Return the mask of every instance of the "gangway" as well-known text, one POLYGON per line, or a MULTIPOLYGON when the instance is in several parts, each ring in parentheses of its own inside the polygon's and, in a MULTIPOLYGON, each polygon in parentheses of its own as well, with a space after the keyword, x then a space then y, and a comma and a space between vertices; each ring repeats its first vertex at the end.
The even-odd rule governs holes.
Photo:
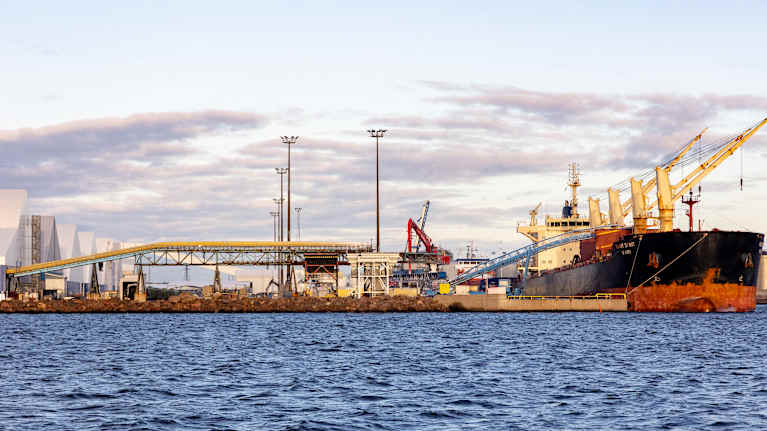
POLYGON ((549 249, 573 242, 594 238, 596 230, 619 227, 616 225, 607 225, 602 226, 569 231, 555 236, 544 239, 506 253, 482 263, 461 274, 454 279, 449 281, 451 287, 462 284, 474 278, 508 265, 520 262, 525 260, 526 264, 524 277, 526 278, 529 259, 537 254, 549 249))

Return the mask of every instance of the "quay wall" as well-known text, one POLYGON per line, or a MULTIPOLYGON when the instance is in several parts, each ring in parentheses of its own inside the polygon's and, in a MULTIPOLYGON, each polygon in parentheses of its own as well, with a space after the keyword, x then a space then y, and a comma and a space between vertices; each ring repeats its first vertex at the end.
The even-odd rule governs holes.
POLYGON ((590 298, 565 297, 557 298, 519 298, 508 297, 504 294, 489 294, 487 295, 439 295, 435 297, 436 301, 454 311, 464 310, 469 311, 509 311, 524 312, 547 311, 608 311, 621 312, 628 311, 628 305, 626 299, 590 298))
POLYGON ((102 299, 50 300, 30 301, 8 300, 0 301, 0 313, 183 313, 206 312, 254 313, 273 312, 399 312, 494 311, 627 311, 626 301, 614 299, 513 299, 501 294, 492 295, 439 295, 435 297, 389 296, 356 298, 327 298, 305 297, 279 298, 252 298, 222 295, 208 299, 187 295, 174 296, 167 300, 158 300, 143 302, 102 299))

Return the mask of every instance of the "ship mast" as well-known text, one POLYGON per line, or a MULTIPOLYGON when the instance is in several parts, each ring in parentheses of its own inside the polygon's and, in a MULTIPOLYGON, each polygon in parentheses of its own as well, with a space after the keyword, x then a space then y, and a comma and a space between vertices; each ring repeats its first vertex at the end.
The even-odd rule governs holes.
MULTIPOLYGON (((689 198, 682 197, 682 203, 683 203, 689 206, 689 208, 686 213, 688 217, 689 221, 689 232, 693 232, 693 206, 699 202, 700 202, 700 195, 693 196, 693 192, 691 189, 689 192, 689 198)), ((700 231, 700 226, 699 229, 700 231)))
POLYGON ((571 189, 572 195, 570 205, 572 207, 571 212, 571 217, 578 218, 577 203, 577 188, 581 186, 580 179, 580 171, 578 167, 577 163, 573 162, 569 164, 569 180, 568 185, 571 189))

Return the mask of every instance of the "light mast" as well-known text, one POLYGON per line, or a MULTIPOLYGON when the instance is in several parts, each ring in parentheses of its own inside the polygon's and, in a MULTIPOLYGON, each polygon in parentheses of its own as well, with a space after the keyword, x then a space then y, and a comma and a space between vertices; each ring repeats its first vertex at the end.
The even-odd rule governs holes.
POLYGON ((577 188, 581 186, 580 179, 580 172, 577 163, 573 162, 569 164, 569 179, 568 186, 571 187, 571 191, 572 195, 570 203, 571 209, 571 217, 578 218, 577 203, 577 188))

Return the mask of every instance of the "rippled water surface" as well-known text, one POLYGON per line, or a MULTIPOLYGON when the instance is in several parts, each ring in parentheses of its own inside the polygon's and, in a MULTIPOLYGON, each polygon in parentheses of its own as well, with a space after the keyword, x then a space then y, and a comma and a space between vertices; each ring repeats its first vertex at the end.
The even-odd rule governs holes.
POLYGON ((764 336, 767 325, 767 307, 761 305, 755 313, 737 314, 482 313, 432 314, 304 314, 0 315, 0 429, 469 429, 763 429, 767 427, 767 351, 764 336))

